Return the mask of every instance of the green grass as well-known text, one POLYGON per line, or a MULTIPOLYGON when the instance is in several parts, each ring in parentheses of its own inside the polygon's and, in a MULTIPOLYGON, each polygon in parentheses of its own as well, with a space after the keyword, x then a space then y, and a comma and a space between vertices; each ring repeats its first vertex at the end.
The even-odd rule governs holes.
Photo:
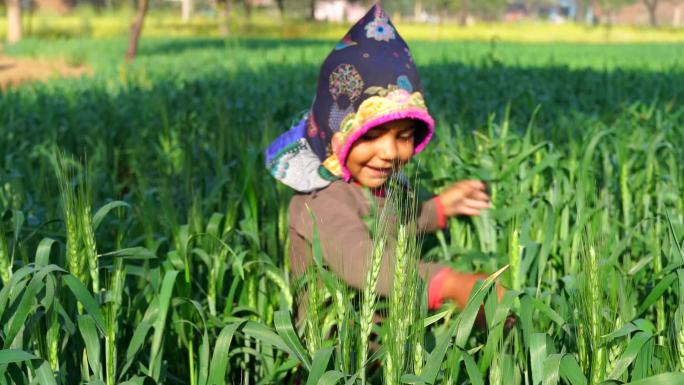
POLYGON ((398 379, 417 383, 596 384, 609 379, 641 385, 680 382, 684 350, 682 335, 684 204, 681 193, 684 174, 684 68, 681 44, 611 45, 415 42, 411 46, 419 65, 429 105, 438 122, 436 140, 409 171, 419 170, 421 187, 434 192, 461 178, 480 178, 489 182, 494 208, 478 219, 451 219, 449 228, 423 240, 423 257, 449 263, 461 270, 494 273, 513 289, 497 304, 488 280, 461 312, 447 305, 437 313, 424 314, 418 300, 412 310, 425 339, 412 340, 413 357, 399 355, 405 334, 395 336, 387 325, 406 321, 400 317, 381 325, 359 326, 375 308, 396 315, 399 303, 382 299, 363 311, 364 295, 347 290, 319 267, 319 314, 306 331, 291 322, 303 284, 291 281, 287 259, 287 203, 291 193, 265 173, 261 151, 311 103, 319 63, 331 48, 328 40, 196 39, 143 39, 139 59, 129 67, 121 62, 124 40, 25 41, 11 48, 10 54, 47 57, 77 55, 96 68, 92 78, 58 80, 6 91, 0 95, 0 305, 0 383, 211 384, 260 384, 351 380, 379 383, 398 379), (386 348, 359 361, 404 361, 399 372, 357 365, 365 347, 377 342, 386 348), (486 332, 472 326, 481 304, 487 316, 486 332), (511 311, 518 317, 514 329, 506 331, 503 323, 511 311))

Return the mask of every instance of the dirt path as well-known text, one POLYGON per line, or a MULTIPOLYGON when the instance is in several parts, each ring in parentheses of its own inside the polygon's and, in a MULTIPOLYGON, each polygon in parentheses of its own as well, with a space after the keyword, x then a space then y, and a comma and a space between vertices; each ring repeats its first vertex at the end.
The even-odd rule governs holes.
POLYGON ((84 65, 74 66, 67 65, 63 60, 51 59, 52 60, 41 59, 18 58, 3 56, 0 55, 0 89, 5 89, 18 86, 27 83, 39 81, 45 81, 52 78, 71 77, 75 77, 92 74, 92 69, 84 65))

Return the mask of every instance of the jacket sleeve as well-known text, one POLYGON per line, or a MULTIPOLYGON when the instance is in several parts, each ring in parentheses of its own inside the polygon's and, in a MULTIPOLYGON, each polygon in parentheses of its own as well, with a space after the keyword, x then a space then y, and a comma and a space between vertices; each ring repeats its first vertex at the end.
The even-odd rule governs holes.
POLYGON ((436 196, 423 203, 420 209, 418 217, 418 227, 422 232, 429 233, 434 232, 440 229, 444 229, 447 225, 446 218, 442 204, 439 196, 436 196))
MULTIPOLYGON (((356 207, 352 196, 345 195, 345 191, 338 191, 338 195, 328 194, 321 194, 309 200, 309 207, 315 218, 324 260, 330 269, 345 282, 349 285, 358 289, 364 289, 366 277, 370 262, 373 243, 368 230, 356 207)), ((393 257, 393 247, 386 247, 381 264, 377 290, 380 295, 385 296, 390 292, 392 283, 393 257)), ((306 208, 290 213, 298 218, 291 218, 295 224, 297 235, 305 239, 311 245, 313 238, 313 221, 306 208)), ((429 283, 433 277, 443 266, 433 263, 420 262, 418 267, 419 275, 429 283)), ((436 218, 428 218, 433 221, 425 224, 432 225, 436 218)), ((429 210, 436 210, 428 205, 429 210)), ((430 215, 437 217, 433 211, 430 215)))

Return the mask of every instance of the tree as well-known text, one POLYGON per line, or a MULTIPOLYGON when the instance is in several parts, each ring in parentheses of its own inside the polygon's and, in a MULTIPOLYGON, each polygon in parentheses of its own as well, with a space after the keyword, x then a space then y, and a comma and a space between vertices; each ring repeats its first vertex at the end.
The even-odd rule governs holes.
POLYGON ((649 14, 649 21, 650 25, 654 27, 657 26, 657 14, 658 0, 643 0, 643 3, 647 9, 649 14))
POLYGON ((182 0, 181 4, 182 16, 182 22, 185 23, 189 22, 190 19, 193 11, 193 0, 182 0))
POLYGON ((635 2, 632 0, 597 0, 601 8, 605 13, 606 19, 606 24, 610 27, 613 23, 613 18, 615 11, 624 6, 635 2))
POLYGON ((148 9, 149 0, 138 0, 138 9, 135 17, 133 21, 130 26, 130 33, 129 38, 128 45, 125 56, 126 61, 131 62, 135 57, 137 53, 138 45, 139 40, 143 26, 145 17, 148 9))
POLYGON ((243 5, 245 13, 247 20, 251 20, 252 16, 252 4, 250 0, 243 0, 243 5))
POLYGON ((459 18, 459 25, 464 26, 467 24, 468 13, 470 2, 469 0, 460 0, 459 3, 460 3, 459 18))
POLYGON ((21 0, 6 0, 8 30, 7 31, 7 42, 11 44, 15 43, 21 40, 22 35, 22 31, 21 4, 21 0))
POLYGON ((285 11, 284 0, 276 0, 276 2, 280 18, 283 19, 284 19, 285 15, 285 11))
POLYGON ((310 0, 309 5, 310 3, 310 7, 309 12, 310 10, 309 18, 312 20, 316 19, 315 18, 316 0, 310 0))
MULTIPOLYGON (((597 25, 600 21, 600 10, 605 6, 602 0, 577 0, 575 4, 576 8, 575 13, 575 21, 578 23, 584 23, 593 26, 597 25)), ((612 0, 606 0, 610 2, 612 0)))

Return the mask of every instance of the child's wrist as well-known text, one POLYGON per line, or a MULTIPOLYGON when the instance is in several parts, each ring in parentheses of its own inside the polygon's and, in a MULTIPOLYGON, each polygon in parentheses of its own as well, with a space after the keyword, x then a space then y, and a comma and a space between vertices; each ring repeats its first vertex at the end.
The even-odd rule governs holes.
POLYGON ((444 284, 448 283, 451 272, 450 268, 445 267, 439 270, 431 279, 428 285, 428 307, 430 310, 434 310, 440 307, 446 297, 444 295, 444 284))
POLYGON ((437 218, 437 222, 438 228, 442 229, 446 228, 447 222, 447 217, 445 212, 445 208, 440 195, 438 195, 433 198, 435 203, 437 218))
POLYGON ((466 274, 457 272, 453 270, 450 270, 441 287, 442 292, 441 293, 443 299, 449 299, 454 301, 460 309, 463 309, 467 303, 470 296, 471 292, 478 280, 486 279, 486 275, 480 274, 466 274))

